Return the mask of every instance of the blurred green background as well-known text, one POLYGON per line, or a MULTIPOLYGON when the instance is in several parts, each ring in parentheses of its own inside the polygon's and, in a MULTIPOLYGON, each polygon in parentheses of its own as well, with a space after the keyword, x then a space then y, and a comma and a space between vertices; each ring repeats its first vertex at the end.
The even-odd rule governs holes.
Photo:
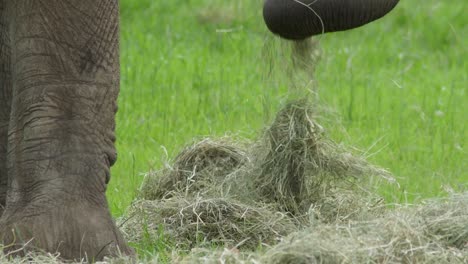
POLYGON ((381 190, 389 202, 415 201, 421 198, 442 195, 448 187, 456 189, 466 188, 468 180, 468 161, 466 152, 468 100, 468 17, 468 1, 404 0, 386 17, 364 27, 352 31, 329 34, 317 37, 322 55, 314 74, 291 68, 291 44, 276 37, 267 31, 261 15, 262 0, 239 0, 233 1, 203 0, 139 1, 121 0, 121 90, 117 117, 118 161, 112 170, 113 177, 108 189, 109 204, 114 215, 119 216, 132 201, 146 171, 160 168, 185 145, 202 136, 220 136, 228 134, 243 138, 254 139, 271 120, 276 110, 290 97, 289 92, 318 89, 318 101, 324 110, 319 121, 333 140, 358 149, 373 163, 388 169, 397 177, 401 187, 392 186, 381 190))

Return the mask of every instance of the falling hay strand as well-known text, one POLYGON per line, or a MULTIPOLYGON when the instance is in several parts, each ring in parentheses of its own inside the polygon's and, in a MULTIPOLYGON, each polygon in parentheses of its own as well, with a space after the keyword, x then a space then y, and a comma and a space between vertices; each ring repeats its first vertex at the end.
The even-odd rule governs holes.
POLYGON ((303 71, 308 74, 309 78, 312 77, 315 71, 315 68, 319 61, 321 57, 321 51, 319 47, 319 41, 314 38, 307 38, 309 39, 300 40, 292 42, 292 59, 295 70, 303 71))

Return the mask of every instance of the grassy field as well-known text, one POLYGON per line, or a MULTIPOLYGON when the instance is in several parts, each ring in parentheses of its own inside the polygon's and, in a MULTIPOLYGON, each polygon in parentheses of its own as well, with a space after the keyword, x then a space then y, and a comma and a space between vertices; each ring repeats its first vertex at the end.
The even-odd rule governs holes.
POLYGON ((196 138, 229 134, 245 138, 255 138, 271 120, 275 112, 288 98, 288 91, 318 89, 319 103, 327 108, 320 121, 334 141, 361 149, 371 162, 389 169, 398 179, 400 186, 381 190, 391 203, 443 195, 445 185, 457 189, 466 187, 468 180, 468 163, 466 151, 468 100, 468 19, 465 15, 468 5, 464 0, 443 1, 429 0, 422 4, 416 0, 405 0, 388 16, 377 22, 353 31, 324 35, 319 38, 322 57, 317 67, 313 83, 308 82, 313 77, 295 74, 289 59, 289 43, 272 36, 265 27, 261 15, 261 1, 242 0, 230 1, 201 0, 179 1, 121 0, 121 88, 117 126, 119 159, 112 171, 113 176, 108 191, 109 202, 114 216, 120 216, 134 197, 146 171, 161 167, 168 158, 174 157, 181 148, 196 138))
MULTIPOLYGON (((113 170, 113 177, 108 192, 112 212, 118 217, 132 201, 146 171, 161 167, 165 160, 172 157, 186 144, 199 137, 231 134, 252 139, 259 134, 292 89, 310 90, 312 85, 308 82, 311 78, 295 78, 289 63, 288 43, 275 38, 266 30, 261 17, 261 1, 237 1, 230 3, 208 0, 187 1, 121 1, 121 90, 117 126, 119 160, 113 170)), ((362 149, 372 162, 388 169, 398 178, 401 187, 381 190, 389 200, 397 202, 441 195, 444 186, 463 187, 468 181, 468 165, 466 152, 468 99, 468 57, 467 53, 468 19, 462 14, 468 7, 465 1, 459 0, 448 3, 432 0, 420 6, 416 0, 405 0, 390 15, 375 23, 349 32, 330 34, 319 37, 322 55, 314 77, 321 104, 330 109, 321 121, 333 140, 362 149)))
MULTIPOLYGON (((311 78, 295 78, 289 66, 288 43, 275 38, 266 30, 261 17, 261 1, 242 0, 227 2, 208 0, 176 1, 125 1, 121 2, 121 90, 117 126, 119 160, 113 170, 113 177, 108 192, 112 212, 118 217, 132 200, 145 172, 161 167, 163 162, 195 138, 230 134, 253 139, 270 120, 291 89, 310 90, 312 85, 308 82, 311 78)), ((463 187, 468 181, 468 165, 466 152, 468 99, 468 57, 467 53, 468 19, 464 14, 468 7, 466 1, 458 0, 448 3, 431 0, 422 5, 417 0, 404 0, 390 15, 375 23, 349 32, 330 34, 319 37, 322 53, 314 78, 321 104, 331 109, 321 121, 334 140, 362 149, 372 162, 388 169, 398 178, 401 186, 384 190, 383 194, 392 201, 411 200, 441 195, 444 186, 463 187)))

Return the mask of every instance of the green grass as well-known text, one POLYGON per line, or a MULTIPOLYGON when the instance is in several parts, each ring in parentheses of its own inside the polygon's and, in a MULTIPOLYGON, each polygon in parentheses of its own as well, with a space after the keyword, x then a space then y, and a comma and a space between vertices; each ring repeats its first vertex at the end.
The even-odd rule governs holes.
MULTIPOLYGON (((286 49, 289 44, 271 35, 264 26, 261 14, 262 1, 240 0, 233 1, 199 0, 179 1, 121 0, 121 89, 117 119, 117 145, 119 156, 108 191, 109 202, 113 214, 118 217, 132 201, 146 171, 160 166, 194 138, 230 134, 248 138, 256 137, 287 96, 292 86, 307 88, 305 83, 291 77, 286 49)), ((468 8, 466 0, 436 1, 403 0, 390 15, 379 21, 352 31, 319 36, 323 55, 315 74, 319 91, 320 103, 332 109, 334 113, 325 113, 321 122, 334 140, 364 150, 372 162, 388 169, 396 175, 401 186, 385 188, 382 192, 390 201, 398 202, 442 195, 444 186, 463 189, 468 181, 468 160, 466 152, 468 100, 468 18, 465 13, 468 8)))

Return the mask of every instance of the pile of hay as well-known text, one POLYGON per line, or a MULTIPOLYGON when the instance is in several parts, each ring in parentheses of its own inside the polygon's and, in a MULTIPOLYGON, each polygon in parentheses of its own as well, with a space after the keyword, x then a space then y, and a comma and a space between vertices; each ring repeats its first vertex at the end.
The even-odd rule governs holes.
POLYGON ((364 221, 351 221, 346 224, 329 224, 321 223, 312 227, 292 234, 277 245, 261 253, 241 253, 233 250, 213 251, 198 249, 194 250, 189 256, 179 261, 181 263, 321 263, 458 263, 468 263, 468 192, 460 194, 454 194, 448 198, 428 200, 419 205, 408 205, 389 211, 384 216, 364 221))
POLYGON ((468 256, 468 193, 452 196, 446 199, 430 200, 418 206, 403 206, 390 211, 383 201, 369 185, 370 179, 393 179, 388 172, 370 164, 362 158, 327 138, 321 126, 317 124, 313 105, 307 100, 297 100, 284 106, 259 139, 253 142, 244 142, 227 138, 215 139, 204 139, 182 150, 172 163, 160 171, 148 173, 140 190, 139 198, 120 221, 122 229, 128 240, 139 244, 148 237, 157 240, 162 234, 171 241, 174 251, 192 252, 186 258, 174 257, 173 262, 194 263, 467 263, 468 256), (213 247, 226 249, 222 251, 213 251, 213 247))
MULTIPOLYGON (((253 169, 249 172, 251 179, 264 199, 279 205, 281 210, 287 211, 297 216, 306 213, 311 206, 322 206, 336 199, 338 208, 351 198, 350 202, 355 204, 347 204, 339 210, 352 206, 354 210, 356 205, 368 210, 367 202, 378 203, 379 198, 366 195, 357 194, 356 184, 364 178, 375 175, 390 179, 391 177, 388 172, 370 164, 360 157, 354 155, 342 146, 338 145, 325 137, 322 127, 315 122, 314 107, 307 99, 301 99, 288 104, 279 111, 272 125, 267 129, 254 150, 253 161, 253 169), (366 202, 357 204, 363 197, 372 199, 366 202)), ((346 215, 342 211, 340 215, 346 215)), ((336 214, 331 220, 335 220, 336 214)))
POLYGON ((124 224, 124 234, 133 242, 140 242, 148 236, 153 239, 159 239, 161 225, 164 229, 164 235, 174 242, 176 249, 184 250, 196 247, 211 246, 233 247, 241 249, 254 249, 263 244, 276 244, 281 241, 281 238, 293 232, 298 230, 298 223, 283 213, 272 210, 267 206, 251 206, 231 199, 221 198, 210 198, 194 197, 189 200, 185 197, 173 197, 166 199, 153 201, 147 200, 140 200, 135 202, 127 214, 128 218, 124 224))
POLYGON ((314 108, 308 100, 298 100, 286 105, 277 115, 271 126, 266 129, 259 141, 242 143, 226 138, 216 140, 204 139, 182 150, 172 163, 162 170, 148 173, 140 190, 139 198, 120 221, 122 229, 128 240, 138 243, 148 235, 157 240, 163 226, 165 235, 176 245, 175 249, 187 250, 196 247, 212 245, 255 250, 260 245, 275 245, 290 233, 309 227, 313 223, 320 222, 333 223, 379 215, 383 212, 382 199, 365 185, 372 176, 391 177, 386 171, 371 165, 325 137, 323 130, 314 120, 314 108))
POLYGON ((154 172, 149 172, 146 176, 139 192, 139 198, 147 200, 155 200, 185 194, 185 195, 202 192, 205 194, 224 182, 227 175, 232 172, 237 170, 248 161, 248 156, 243 147, 228 138, 223 138, 215 140, 206 138, 182 150, 175 159, 172 165, 168 165, 163 170, 154 172))

